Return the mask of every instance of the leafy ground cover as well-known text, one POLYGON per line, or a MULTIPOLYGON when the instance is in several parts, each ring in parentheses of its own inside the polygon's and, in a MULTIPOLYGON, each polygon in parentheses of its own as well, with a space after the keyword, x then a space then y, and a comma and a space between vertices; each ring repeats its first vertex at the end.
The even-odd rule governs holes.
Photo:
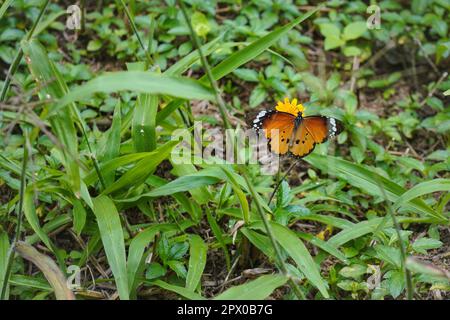
POLYGON ((420 299, 449 299, 450 259, 449 196, 450 62, 450 3, 445 0, 380 1, 370 6, 364 1, 328 1, 321 6, 316 1, 237 1, 79 1, 80 17, 77 21, 70 1, 5 1, 0 6, 0 202, 0 287, 2 299, 420 299), (343 130, 336 139, 316 147, 314 152, 300 161, 283 157, 278 174, 264 175, 259 164, 175 163, 170 155, 178 143, 170 138, 179 129, 186 129, 194 136, 194 121, 202 121, 204 129, 250 128, 257 111, 272 108, 285 97, 296 98, 307 106, 308 112, 332 116, 342 121, 343 130), (81 29, 69 28, 76 21, 81 29))

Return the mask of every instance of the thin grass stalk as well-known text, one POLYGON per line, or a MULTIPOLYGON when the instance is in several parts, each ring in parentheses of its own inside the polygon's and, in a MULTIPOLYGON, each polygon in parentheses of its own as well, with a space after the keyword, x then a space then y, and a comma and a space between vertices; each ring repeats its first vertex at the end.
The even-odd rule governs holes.
POLYGON ((281 254, 281 251, 275 238, 272 232, 271 228, 257 197, 256 192, 253 187, 245 171, 243 171, 243 176, 249 189, 249 191, 252 196, 257 208, 257 212, 258 212, 263 222, 265 228, 273 247, 277 257, 279 267, 284 275, 288 278, 288 282, 293 291, 298 299, 305 300, 306 298, 304 294, 298 286, 290 276, 284 261, 281 254))
POLYGON ((153 15, 149 18, 151 19, 149 33, 149 37, 148 41, 147 50, 146 50, 150 56, 153 54, 153 50, 152 50, 154 38, 154 34, 156 27, 156 21, 154 16, 153 15))
POLYGON ((399 224, 396 218, 390 202, 387 197, 386 193, 384 189, 379 181, 376 176, 374 176, 375 180, 376 180, 380 190, 387 205, 388 212, 393 222, 396 232, 398 239, 401 257, 401 266, 405 275, 406 288, 407 298, 409 300, 413 300, 413 290, 411 273, 409 271, 406 266, 406 250, 401 237, 401 229, 399 224))
POLYGON ((86 2, 85 0, 81 0, 80 2, 81 10, 81 32, 83 33, 85 32, 86 18, 86 2))
POLYGON ((120 0, 121 3, 130 22, 130 24, 136 36, 141 47, 144 52, 149 66, 153 65, 154 64, 153 60, 150 55, 147 49, 146 49, 142 40, 138 33, 137 28, 135 24, 134 19, 132 16, 123 0, 120 0))
POLYGON ((105 190, 107 186, 104 178, 102 174, 96 157, 95 154, 94 154, 85 129, 83 124, 80 118, 80 124, 79 122, 80 129, 84 138, 85 138, 86 144, 88 148, 90 155, 90 157, 93 162, 94 168, 96 172, 103 190, 105 190))
POLYGON ((201 46, 196 33, 193 28, 187 13, 184 3, 180 0, 177 0, 187 24, 190 31, 191 37, 198 52, 203 66, 210 83, 215 93, 216 102, 219 108, 219 109, 225 129, 230 129, 231 125, 229 120, 227 110, 224 102, 220 94, 220 91, 211 71, 211 69, 201 49, 201 46))
POLYGON ((0 300, 5 300, 6 291, 8 284, 10 276, 15 255, 14 248, 18 241, 20 237, 21 229, 23 218, 23 205, 24 197, 26 182, 26 170, 28 161, 29 153, 29 144, 28 134, 25 128, 24 131, 25 142, 23 147, 24 149, 23 154, 21 174, 19 194, 19 201, 17 215, 17 220, 16 231, 12 242, 10 247, 10 251, 8 257, 7 266, 0 295, 0 300))
POLYGON ((278 172, 277 178, 278 180, 276 185, 269 199, 268 204, 270 207, 270 204, 276 193, 283 180, 285 180, 288 175, 290 172, 301 159, 299 159, 293 163, 288 169, 282 178, 283 179, 279 179, 279 174, 278 172))
MULTIPOLYGON (((0 94, 0 102, 4 102, 9 88, 12 77, 18 69, 20 62, 23 56, 23 52, 21 47, 19 47, 19 50, 13 61, 13 63, 11 64, 3 84, 2 90, 0 94)), ((28 33, 25 39, 30 40, 33 35, 35 30, 45 11, 50 1, 51 0, 47 0, 41 8, 40 12, 31 29, 28 33)))
MULTIPOLYGON (((264 224, 267 233, 275 250, 279 266, 283 274, 288 278, 288 282, 298 299, 304 300, 305 296, 298 286, 289 275, 287 268, 282 257, 280 249, 278 246, 266 217, 256 195, 256 193, 249 179, 244 165, 240 165, 241 171, 251 194, 256 204, 257 210, 264 224)), ((216 102, 219 108, 223 121, 224 126, 226 129, 230 129, 231 125, 228 118, 225 104, 222 98, 216 81, 213 76, 209 65, 201 50, 200 44, 193 28, 182 0, 177 0, 178 3, 191 33, 191 37, 197 50, 209 81, 215 93, 216 102)), ((236 150, 236 143, 235 148, 236 150)))

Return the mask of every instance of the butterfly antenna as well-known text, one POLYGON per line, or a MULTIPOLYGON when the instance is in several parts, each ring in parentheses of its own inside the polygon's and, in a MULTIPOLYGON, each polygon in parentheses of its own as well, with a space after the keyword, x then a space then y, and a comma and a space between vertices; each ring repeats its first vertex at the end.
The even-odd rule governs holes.
POLYGON ((278 181, 269 199, 268 204, 269 206, 283 180, 285 180, 288 175, 290 172, 301 159, 299 159, 293 163, 288 169, 284 175, 283 178, 278 181))

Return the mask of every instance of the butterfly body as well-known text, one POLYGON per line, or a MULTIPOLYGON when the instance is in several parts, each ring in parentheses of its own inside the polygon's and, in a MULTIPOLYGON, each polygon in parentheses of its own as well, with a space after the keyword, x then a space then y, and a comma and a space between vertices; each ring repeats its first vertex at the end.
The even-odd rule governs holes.
POLYGON ((258 132, 263 129, 268 142, 269 150, 279 155, 288 154, 295 157, 300 158, 305 156, 312 152, 317 144, 325 142, 329 137, 333 137, 338 133, 337 122, 334 118, 330 118, 321 116, 310 116, 304 117, 304 107, 300 103, 298 106, 295 98, 291 102, 286 98, 283 103, 279 102, 275 109, 271 110, 264 110, 259 113, 253 122, 254 129, 258 132))

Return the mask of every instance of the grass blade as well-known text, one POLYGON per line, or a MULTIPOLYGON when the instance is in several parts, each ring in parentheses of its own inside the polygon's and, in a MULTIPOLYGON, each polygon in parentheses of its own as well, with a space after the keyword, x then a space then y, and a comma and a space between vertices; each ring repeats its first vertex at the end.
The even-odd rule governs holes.
MULTIPOLYGON (((275 222, 270 222, 274 236, 283 248, 292 258, 296 263, 299 269, 312 284, 319 289, 319 290, 325 298, 329 297, 327 284, 321 276, 318 266, 314 261, 309 252, 301 240, 297 237, 293 231, 275 222)), ((251 227, 264 231, 266 230, 261 223, 257 223, 251 227)))
MULTIPOLYGON (((7 233, 1 230, 0 231, 0 289, 4 288, 3 287, 8 266, 8 257, 9 249, 10 245, 7 233)), ((8 299, 9 294, 9 288, 8 284, 5 284, 6 288, 5 289, 5 299, 8 299)))
MULTIPOLYGON (((102 156, 98 156, 102 163, 106 161, 114 159, 118 157, 120 152, 120 143, 121 137, 120 132, 122 123, 121 116, 121 104, 120 99, 115 108, 111 127, 108 131, 107 137, 107 141, 104 154, 102 156)), ((114 170, 103 175, 106 186, 110 185, 114 182, 115 174, 114 170)))
POLYGON ((255 280, 250 281, 242 285, 235 286, 230 288, 221 294, 215 297, 214 300, 262 300, 266 298, 277 288, 285 284, 288 280, 286 276, 280 275, 264 275, 255 280))
POLYGON ((190 300, 205 300, 205 298, 198 294, 188 289, 183 287, 170 284, 161 280, 157 280, 149 283, 149 284, 156 285, 162 288, 176 293, 190 300))
POLYGON ((280 28, 253 42, 249 45, 233 54, 211 70, 215 80, 218 80, 230 73, 259 55, 275 43, 279 39, 294 27, 307 19, 319 10, 321 6, 318 6, 302 15, 291 22, 280 28))
POLYGON ((132 122, 132 137, 136 152, 153 151, 156 147, 156 117, 158 106, 158 95, 140 94, 137 100, 132 122))
POLYGON ((396 210, 404 204, 409 202, 414 199, 427 194, 440 191, 450 191, 450 179, 434 179, 434 180, 423 182, 418 184, 401 195, 393 205, 393 209, 396 210))
POLYGON ((92 200, 94 203, 94 213, 96 217, 103 245, 108 261, 110 267, 114 276, 118 292, 121 300, 128 300, 129 296, 127 272, 126 257, 125 251, 124 236, 120 219, 119 214, 112 200, 106 196, 102 195, 92 200))
POLYGON ((80 86, 74 88, 56 104, 52 110, 51 114, 59 113, 60 109, 73 102, 85 99, 95 93, 110 93, 122 91, 130 91, 142 93, 159 94, 192 100, 214 100, 214 93, 208 88, 199 82, 188 78, 167 76, 150 72, 138 71, 119 71, 117 72, 108 72, 93 79, 80 86))
MULTIPOLYGON (((68 91, 67 87, 63 78, 52 61, 48 57, 46 50, 35 38, 29 41, 22 41, 21 45, 27 61, 30 71, 38 85, 42 86, 39 91, 39 96, 41 100, 56 99, 63 97, 68 91)), ((75 106, 74 106, 67 112, 63 112, 52 115, 49 119, 52 129, 62 145, 60 147, 64 157, 64 165, 67 171, 74 194, 78 195, 80 191, 80 175, 78 162, 78 138, 73 119, 75 106)), ((47 109, 42 113, 44 114, 51 111, 47 109)))
POLYGON ((384 227, 392 226, 392 221, 387 221, 383 218, 375 218, 375 219, 363 221, 353 225, 351 228, 347 228, 343 230, 329 239, 328 242, 331 245, 335 247, 339 247, 348 242, 352 240, 373 232, 377 230, 381 223, 385 224, 384 227))
MULTIPOLYGON (((383 197, 383 194, 380 189, 380 185, 382 186, 389 200, 394 202, 407 191, 404 188, 388 179, 376 173, 371 169, 359 164, 354 164, 345 160, 330 156, 323 156, 314 153, 305 158, 305 161, 325 172, 333 174, 355 186, 364 190, 370 194, 376 196, 383 197)), ((448 219, 428 206, 420 199, 412 199, 406 204, 419 213, 423 213, 439 222, 448 222, 448 219)))
POLYGON ((121 177, 115 182, 106 188, 102 193, 106 195, 127 187, 132 186, 136 187, 143 183, 148 176, 152 173, 161 162, 169 156, 172 148, 179 141, 169 141, 164 145, 159 148, 148 156, 139 161, 133 168, 128 171, 121 177))
POLYGON ((187 275, 186 280, 186 287, 188 290, 195 291, 200 283, 203 272, 206 265, 206 259, 208 247, 200 236, 196 235, 192 235, 190 239, 190 251, 189 266, 187 275))
POLYGON ((343 253, 329 243, 322 240, 310 234, 306 233, 296 232, 297 236, 298 236, 302 239, 309 242, 314 245, 326 252, 334 256, 341 261, 346 264, 350 264, 348 260, 343 253))

